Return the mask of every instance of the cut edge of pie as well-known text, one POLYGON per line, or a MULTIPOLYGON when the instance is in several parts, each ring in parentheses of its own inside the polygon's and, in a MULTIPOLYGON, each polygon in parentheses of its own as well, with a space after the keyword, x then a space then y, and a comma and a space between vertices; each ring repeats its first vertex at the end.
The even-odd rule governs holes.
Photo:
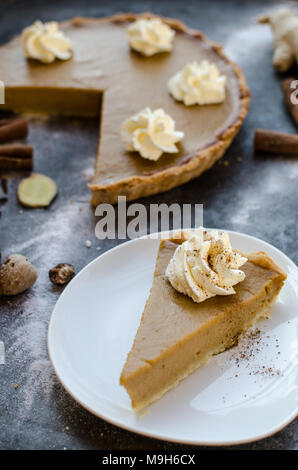
MULTIPOLYGON (((216 325, 217 318, 202 327, 200 331, 196 329, 190 334, 173 344, 169 349, 161 350, 160 357, 144 358, 140 349, 140 329, 145 320, 146 312, 150 307, 150 302, 157 277, 162 277, 162 282, 167 284, 166 290, 173 291, 169 294, 177 299, 177 305, 185 299, 187 305, 195 303, 182 294, 176 292, 168 282, 164 273, 159 272, 159 260, 162 251, 169 242, 176 245, 185 241, 189 235, 184 232, 180 240, 175 239, 161 240, 158 252, 152 287, 144 309, 139 327, 132 347, 128 355, 120 377, 120 384, 125 387, 131 400, 133 410, 138 411, 159 399, 167 392, 178 385, 180 381, 188 376, 205 363, 213 356, 237 344, 239 340, 258 320, 270 318, 271 308, 277 297, 287 276, 285 272, 264 252, 246 254, 238 251, 248 258, 248 263, 256 268, 262 279, 262 271, 268 271, 268 278, 262 287, 261 293, 255 294, 255 307, 251 306, 252 311, 247 312, 247 318, 243 319, 243 324, 237 325, 235 330, 231 329, 228 335, 221 337, 220 341, 205 351, 202 355, 192 354, 192 360, 177 373, 173 372, 184 350, 189 355, 188 346, 197 348, 195 336, 200 340, 199 335, 211 326, 209 334, 216 325), (168 363, 173 379, 164 381, 162 386, 157 388, 155 392, 148 391, 148 384, 156 381, 151 372, 161 374, 160 363, 168 363)), ((227 308, 227 313, 219 311, 218 316, 233 315, 227 308)), ((200 304, 210 305, 217 301, 210 299, 200 304)), ((166 373, 167 368, 164 364, 162 374, 166 373)), ((237 312, 234 306, 235 318, 237 318, 237 312)), ((225 296, 226 302, 230 301, 226 298, 232 296, 225 296)), ((218 300, 224 304, 225 300, 218 300)))

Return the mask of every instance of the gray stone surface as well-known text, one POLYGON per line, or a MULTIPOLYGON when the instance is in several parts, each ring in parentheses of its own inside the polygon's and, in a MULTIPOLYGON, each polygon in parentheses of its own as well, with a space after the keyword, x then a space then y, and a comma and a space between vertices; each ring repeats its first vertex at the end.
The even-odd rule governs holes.
MULTIPOLYGON (((165 450, 182 449, 187 447, 142 437, 108 424, 90 414, 72 400, 55 378, 47 355, 46 340, 48 321, 54 305, 63 289, 51 285, 48 279, 48 270, 59 262, 71 262, 78 271, 99 254, 96 248, 100 245, 102 253, 115 245, 117 241, 100 241, 95 238, 94 230, 96 219, 90 206, 86 178, 94 162, 97 139, 97 122, 72 119, 52 119, 44 122, 36 120, 31 124, 30 140, 36 149, 35 170, 52 176, 58 184, 59 196, 48 209, 26 210, 18 204, 16 194, 19 178, 10 179, 8 185, 8 202, 0 200, 0 248, 4 257, 14 252, 25 254, 37 266, 39 273, 38 283, 28 292, 18 297, 0 300, 0 340, 5 341, 6 365, 0 365, 0 449, 148 449, 165 450), (86 239, 92 240, 91 249, 85 246, 86 239)), ((179 18, 192 27, 201 29, 211 38, 225 44, 227 53, 242 66, 252 93, 251 109, 244 125, 224 159, 200 178, 164 194, 151 197, 143 201, 147 206, 154 202, 204 203, 204 226, 241 231, 261 238, 276 246, 296 262, 298 257, 297 236, 297 188, 298 158, 283 156, 254 156, 252 146, 254 129, 258 127, 295 132, 295 128, 283 107, 279 84, 280 80, 271 67, 272 41, 269 29, 256 24, 255 17, 276 3, 267 1, 260 2, 214 1, 129 1, 72 0, 33 1, 6 0, 1 2, 1 17, 0 42, 3 43, 38 18, 45 20, 62 20, 78 15, 100 16, 120 11, 150 11, 179 18)), ((239 446, 243 449, 297 449, 297 419, 275 435, 259 442, 239 446)))

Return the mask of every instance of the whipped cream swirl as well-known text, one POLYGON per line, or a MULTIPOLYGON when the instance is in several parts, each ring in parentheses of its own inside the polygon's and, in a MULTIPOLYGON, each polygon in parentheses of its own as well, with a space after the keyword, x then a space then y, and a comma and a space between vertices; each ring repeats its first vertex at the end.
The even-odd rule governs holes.
POLYGON ((146 56, 151 56, 157 53, 171 51, 172 47, 172 44, 175 33, 170 27, 157 18, 155 19, 140 19, 132 23, 127 29, 128 40, 131 48, 146 56))
POLYGON ((186 241, 177 247, 174 254, 167 267, 166 272, 166 276, 174 288, 179 292, 189 296, 193 301, 198 303, 217 295, 230 295, 235 293, 233 286, 245 279, 245 273, 238 269, 248 260, 232 249, 228 234, 215 231, 208 232, 201 228, 186 241))
POLYGON ((176 100, 181 101, 187 106, 198 104, 198 105, 215 104, 223 102, 225 98, 225 91, 226 77, 220 73, 216 65, 204 60, 199 64, 195 61, 186 65, 183 69, 176 73, 168 82, 168 90, 176 100))
POLYGON ((51 22, 43 23, 40 21, 36 21, 35 23, 23 30, 22 37, 23 49, 26 58, 35 59, 45 63, 52 63, 56 58, 62 60, 68 60, 72 55, 72 44, 70 40, 66 38, 63 32, 59 30, 59 26, 57 22, 51 22))
POLYGON ((184 136, 184 133, 175 130, 175 122, 164 110, 160 108, 153 111, 147 107, 124 122, 121 131, 121 136, 127 151, 137 151, 143 158, 155 161, 159 159, 164 152, 169 153, 175 153, 179 151, 176 145, 184 136))

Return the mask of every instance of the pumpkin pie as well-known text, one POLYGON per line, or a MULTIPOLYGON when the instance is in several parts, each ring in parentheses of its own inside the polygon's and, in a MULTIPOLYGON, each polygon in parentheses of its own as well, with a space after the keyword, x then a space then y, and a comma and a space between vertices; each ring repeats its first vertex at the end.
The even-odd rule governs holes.
POLYGON ((176 291, 171 285, 165 275, 165 270, 177 247, 185 239, 161 241, 157 258, 152 288, 144 310, 134 342, 122 371, 120 382, 126 389, 130 397, 133 409, 138 410, 158 399, 205 362, 213 355, 221 352, 237 343, 240 336, 245 332, 259 319, 270 316, 270 308, 277 296, 286 278, 286 274, 273 261, 265 252, 244 254, 248 261, 241 267, 247 277, 241 282, 234 286, 236 293, 232 295, 214 297, 197 304, 190 298, 176 291))
POLYGON ((20 37, 16 37, 0 48, 1 78, 5 85, 5 103, 0 109, 9 109, 18 112, 37 112, 84 116, 100 116, 99 143, 94 176, 90 186, 93 205, 103 202, 116 203, 119 195, 124 195, 130 200, 168 190, 198 176, 213 165, 225 152, 239 129, 247 113, 249 104, 249 92, 242 72, 237 65, 229 61, 222 51, 222 47, 210 41, 199 31, 189 29, 180 21, 162 18, 176 32, 173 51, 145 57, 129 48, 126 36, 126 29, 129 23, 141 17, 152 18, 152 14, 119 14, 115 16, 99 19, 76 18, 60 24, 60 28, 73 43, 73 58, 67 61, 56 61, 51 64, 45 64, 24 58, 20 37), (177 128, 186 134, 177 154, 164 154, 157 162, 142 159, 137 153, 126 151, 120 136, 121 125, 128 118, 148 106, 153 109, 162 108, 175 120, 177 128), (226 76, 226 98, 222 104, 202 106, 186 106, 172 98, 167 89, 167 81, 187 63, 195 60, 200 61, 205 59, 216 64, 220 72, 226 76))

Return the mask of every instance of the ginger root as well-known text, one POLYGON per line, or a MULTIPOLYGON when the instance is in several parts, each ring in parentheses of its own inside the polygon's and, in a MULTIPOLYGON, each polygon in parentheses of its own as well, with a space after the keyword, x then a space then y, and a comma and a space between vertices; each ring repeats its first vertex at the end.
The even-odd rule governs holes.
POLYGON ((284 72, 291 68, 293 64, 298 62, 298 17, 288 9, 284 8, 283 9, 279 9, 271 14, 262 16, 258 19, 259 23, 269 23, 273 32, 274 40, 274 47, 275 49, 272 62, 273 66, 280 72, 284 72))

